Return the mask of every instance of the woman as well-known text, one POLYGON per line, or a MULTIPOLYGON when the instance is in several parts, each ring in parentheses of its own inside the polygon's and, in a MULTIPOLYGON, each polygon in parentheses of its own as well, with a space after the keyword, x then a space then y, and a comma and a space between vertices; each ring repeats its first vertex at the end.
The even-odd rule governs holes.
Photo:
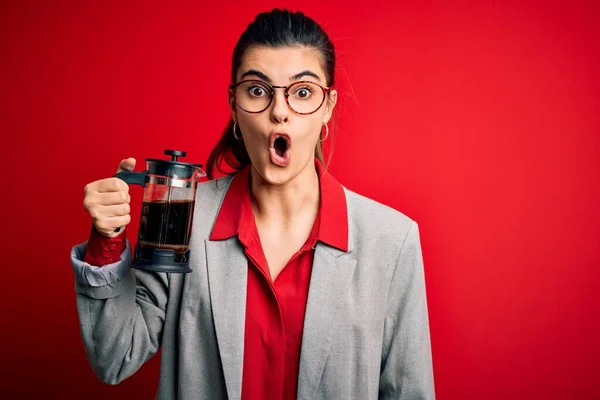
MULTIPOLYGON (((123 233, 114 229, 130 223, 128 186, 115 177, 99 180, 86 185, 84 203, 94 222, 89 240, 73 248, 71 258, 76 278, 77 304, 86 355, 99 379, 114 385, 132 375, 162 347, 158 398, 213 399, 434 399, 434 388, 423 265, 417 224, 401 213, 343 188, 324 168, 321 145, 329 136, 328 124, 338 97, 333 88, 335 49, 322 28, 305 15, 277 9, 258 15, 242 35, 234 51, 230 92, 231 121, 209 158, 208 169, 211 179, 224 161, 237 171, 233 174, 199 184, 191 242, 191 274, 152 273, 130 268, 131 248, 123 233)), ((135 159, 122 161, 119 170, 133 170, 135 159)))

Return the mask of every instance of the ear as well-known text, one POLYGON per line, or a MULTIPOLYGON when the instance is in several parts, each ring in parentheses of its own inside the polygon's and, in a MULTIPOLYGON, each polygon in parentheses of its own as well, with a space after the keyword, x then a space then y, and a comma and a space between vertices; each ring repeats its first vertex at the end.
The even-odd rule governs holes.
POLYGON ((331 90, 328 94, 328 95, 325 101, 325 114, 324 112, 323 122, 326 123, 330 120, 331 116, 332 116, 333 110, 337 102, 337 91, 335 90, 331 90))
POLYGON ((229 105, 231 112, 233 120, 236 121, 238 120, 236 103, 235 102, 235 98, 233 89, 230 88, 229 91, 229 105))

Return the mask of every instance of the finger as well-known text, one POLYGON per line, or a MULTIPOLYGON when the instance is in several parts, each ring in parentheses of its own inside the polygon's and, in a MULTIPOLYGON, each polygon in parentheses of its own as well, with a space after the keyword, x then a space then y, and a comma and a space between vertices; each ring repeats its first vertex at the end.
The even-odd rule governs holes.
POLYGON ((135 167, 136 163, 136 159, 131 157, 130 158, 124 159, 121 162, 117 170, 117 174, 118 172, 129 171, 133 171, 135 167))
POLYGON ((114 177, 103 179, 99 181, 97 186, 96 191, 100 193, 111 192, 124 191, 128 193, 129 192, 129 188, 128 184, 121 179, 114 177))
POLYGON ((131 217, 128 213, 127 215, 110 217, 109 218, 105 218, 96 222, 97 228, 105 230, 112 232, 118 227, 126 226, 131 222, 131 217))
POLYGON ((95 210, 95 215, 98 220, 103 219, 126 215, 130 213, 130 206, 127 202, 122 204, 110 205, 99 205, 95 210))
POLYGON ((122 190, 118 191, 98 193, 97 204, 105 206, 114 205, 118 205, 126 203, 130 203, 131 197, 130 199, 130 194, 125 191, 122 190))
POLYGON ((95 208, 104 206, 125 204, 125 203, 129 204, 131 200, 130 194, 122 190, 118 190, 120 191, 86 193, 86 196, 84 197, 83 204, 85 208, 91 211, 95 208))
POLYGON ((131 207, 126 203, 122 204, 117 204, 110 206, 101 206, 97 205, 93 207, 89 210, 90 216, 94 221, 98 222, 109 218, 116 217, 120 217, 127 214, 131 211, 131 207))

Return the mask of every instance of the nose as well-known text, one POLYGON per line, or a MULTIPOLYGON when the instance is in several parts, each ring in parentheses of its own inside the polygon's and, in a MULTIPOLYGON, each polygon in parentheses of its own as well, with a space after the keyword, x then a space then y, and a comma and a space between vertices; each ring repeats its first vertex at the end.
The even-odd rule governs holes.
POLYGON ((273 101, 271 107, 270 115, 271 119, 274 123, 283 123, 288 121, 290 112, 289 108, 286 101, 285 94, 283 89, 275 88, 273 97, 274 95, 273 101))

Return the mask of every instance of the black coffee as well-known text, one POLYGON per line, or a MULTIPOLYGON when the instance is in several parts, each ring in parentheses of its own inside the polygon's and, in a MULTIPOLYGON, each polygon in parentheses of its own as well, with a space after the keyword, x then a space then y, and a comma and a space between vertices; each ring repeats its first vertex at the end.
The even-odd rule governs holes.
POLYGON ((165 249, 175 251, 175 262, 183 262, 187 261, 184 254, 189 248, 189 242, 191 231, 191 223, 194 207, 194 201, 178 201, 144 202, 142 206, 142 210, 138 235, 138 245, 140 248, 140 256, 145 259, 151 260, 154 249, 165 249))

